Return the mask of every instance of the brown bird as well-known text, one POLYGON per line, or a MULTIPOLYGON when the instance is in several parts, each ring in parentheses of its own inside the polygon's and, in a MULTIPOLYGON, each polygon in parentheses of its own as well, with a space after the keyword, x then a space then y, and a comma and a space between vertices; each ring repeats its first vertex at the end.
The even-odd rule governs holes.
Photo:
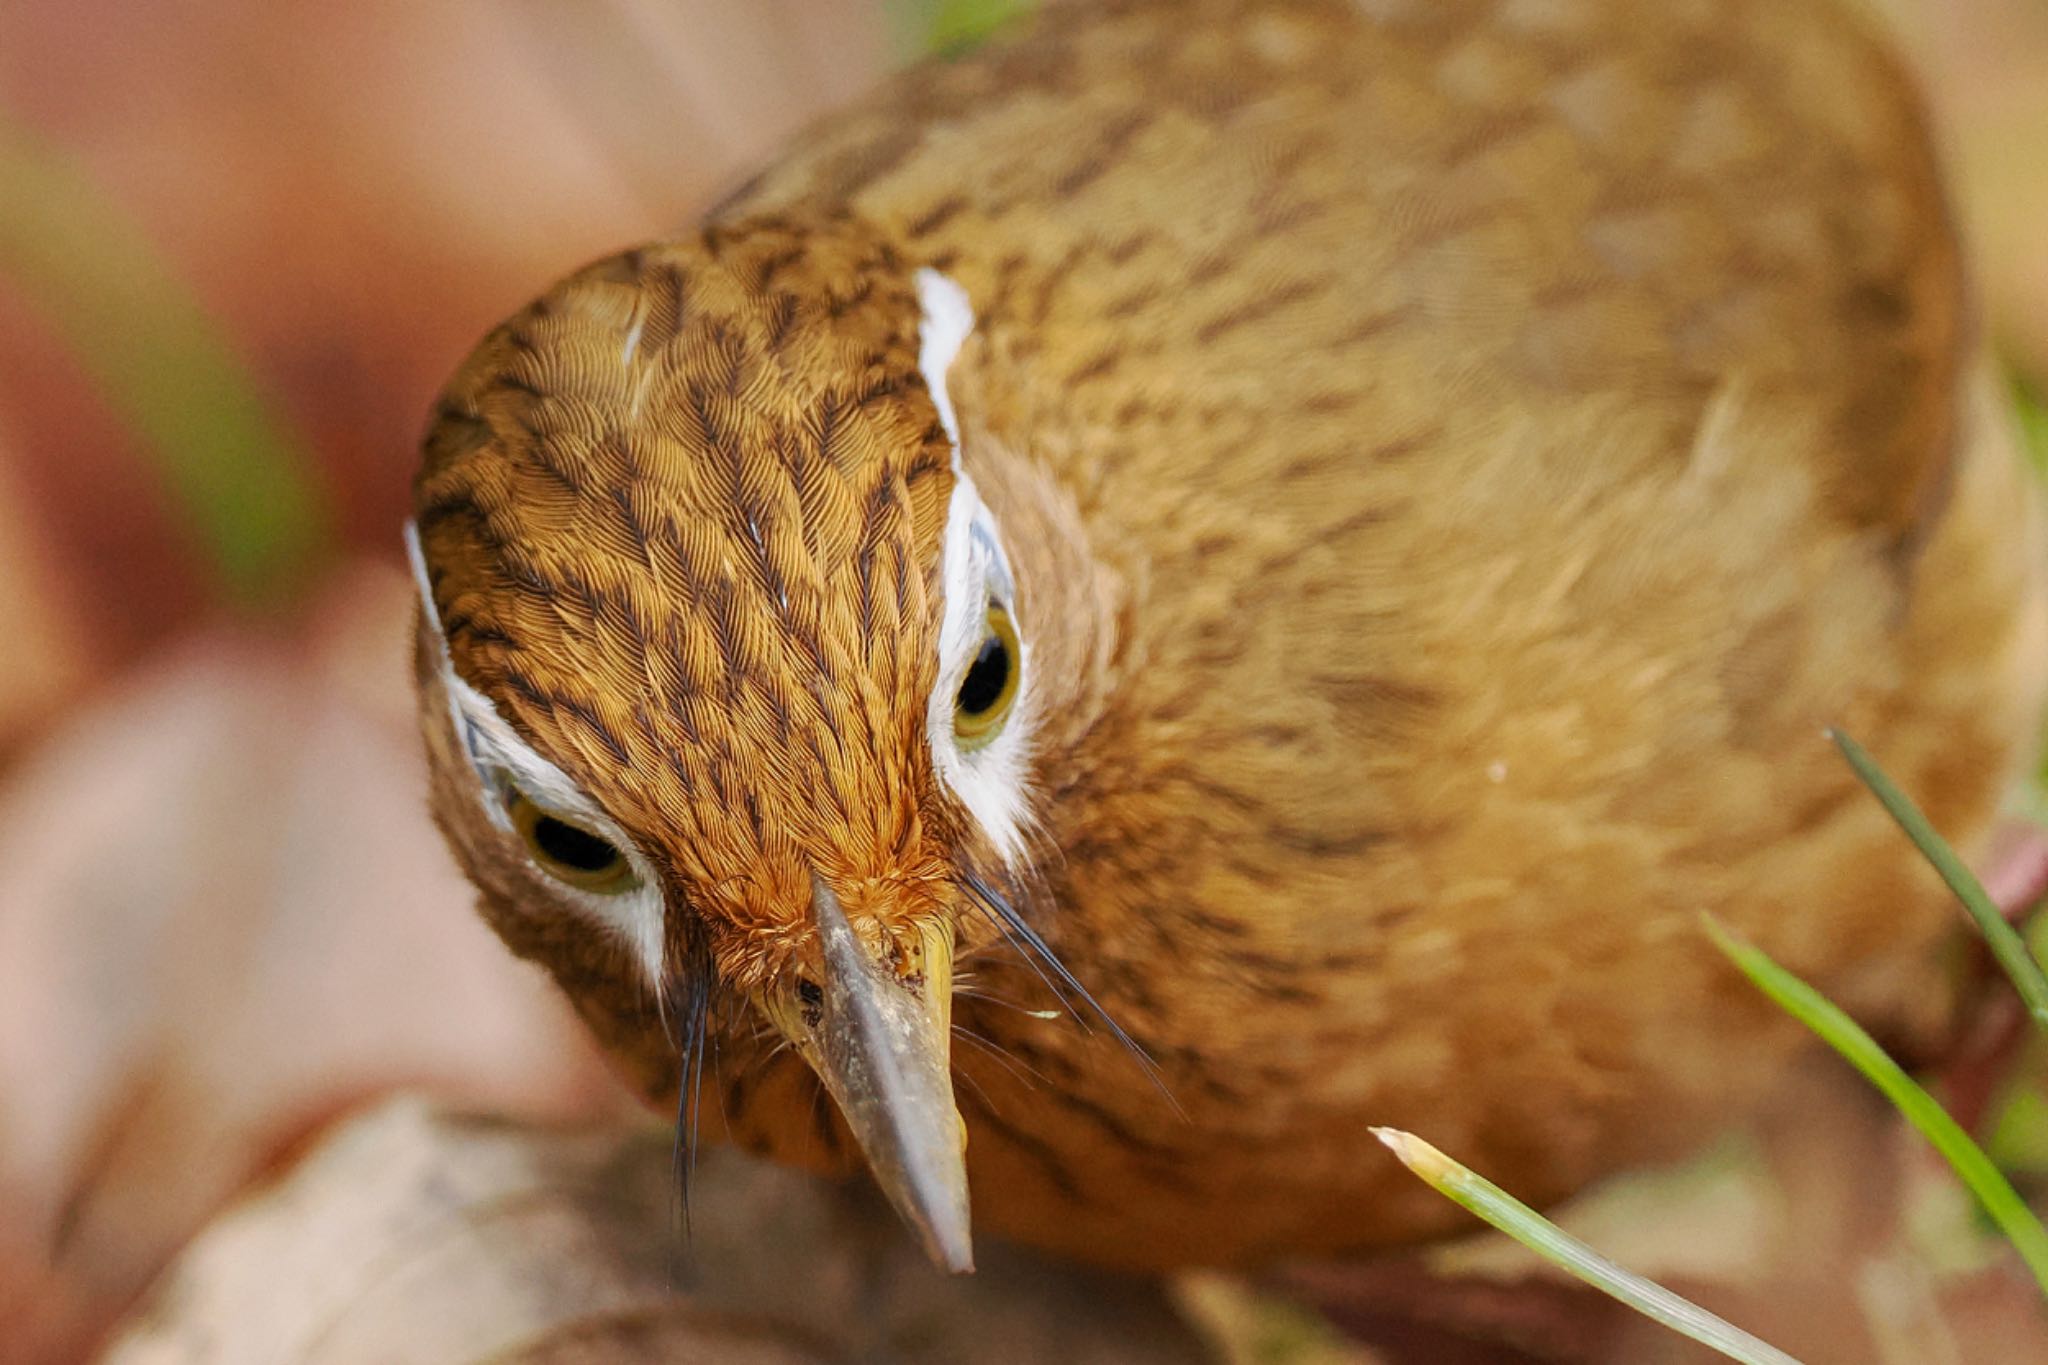
POLYGON ((1846 726, 1969 847, 2031 743, 2048 648, 2038 516, 1983 369, 1935 162, 1909 82, 1859 25, 1822 3, 1599 0, 1124 0, 1056 8, 959 61, 922 65, 813 132, 693 230, 592 264, 490 334, 447 389, 427 433, 412 545, 424 595, 417 654, 435 811, 505 942, 550 971, 637 1088, 705 1129, 792 1163, 870 1169, 943 1265, 970 1264, 967 1186, 985 1228, 1127 1268, 1337 1252, 1433 1235, 1459 1216, 1377 1151, 1368 1124, 1408 1127, 1535 1200, 1700 1140, 1772 1086, 1800 1035, 1723 966, 1696 927, 1710 910, 1868 1019, 1906 1030, 1941 1016, 1949 907, 1820 735, 1846 726))

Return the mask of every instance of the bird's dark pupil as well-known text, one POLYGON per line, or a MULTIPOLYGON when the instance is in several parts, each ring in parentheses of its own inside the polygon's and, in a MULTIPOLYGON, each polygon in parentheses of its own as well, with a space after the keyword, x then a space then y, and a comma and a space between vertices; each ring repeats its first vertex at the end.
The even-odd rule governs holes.
POLYGON ((543 816, 533 826, 534 843, 544 855, 558 864, 580 872, 595 873, 606 871, 618 861, 620 854, 607 842, 560 820, 543 816))
POLYGON ((958 709, 970 715, 980 715, 992 708, 1002 697, 1009 676, 1010 660, 1006 646, 998 635, 992 633, 984 638, 979 651, 963 680, 958 695, 958 709))

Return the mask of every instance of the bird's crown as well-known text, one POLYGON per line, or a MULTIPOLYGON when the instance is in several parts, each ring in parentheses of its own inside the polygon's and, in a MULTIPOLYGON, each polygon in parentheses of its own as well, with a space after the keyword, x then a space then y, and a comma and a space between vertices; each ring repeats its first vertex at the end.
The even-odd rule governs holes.
POLYGON ((857 881, 933 879, 924 824, 943 817, 933 801, 923 722, 939 668, 941 546, 953 486, 952 445, 919 367, 922 313, 915 273, 853 220, 820 226, 765 219, 615 255, 579 271, 490 335, 447 389, 430 427, 417 493, 417 543, 453 670, 620 827, 634 831, 657 871, 691 887, 694 914, 749 927, 722 968, 740 978, 772 971, 779 951, 810 931, 785 913, 808 904, 811 872, 857 881))

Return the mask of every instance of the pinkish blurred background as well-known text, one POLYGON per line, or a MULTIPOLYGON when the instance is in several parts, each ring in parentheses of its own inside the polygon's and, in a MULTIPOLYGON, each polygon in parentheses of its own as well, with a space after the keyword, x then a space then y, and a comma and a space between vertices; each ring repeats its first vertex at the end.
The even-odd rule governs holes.
MULTIPOLYGON (((393 1086, 419 1083, 518 1114, 590 1114, 620 1103, 551 996, 480 928, 424 814, 406 687, 405 584, 397 548, 418 432, 434 391, 478 335, 562 272, 608 249, 679 226, 808 120, 858 92, 922 46, 956 4, 837 0, 161 0, 14 0, 0 8, 0 1357, 16 1362, 76 1359, 197 1225, 337 1111, 393 1086)), ((2041 0, 1888 0, 1941 119, 1992 325, 2021 386, 2048 390, 2048 11, 2041 0)))
POLYGON ((560 273, 605 250, 676 227, 807 119, 874 82, 927 15, 818 0, 447 0, 336 5, 248 0, 26 0, 0 8, 0 1359, 74 1359, 208 1214, 343 1107, 400 1084, 421 1084, 514 1113, 577 1114, 619 1103, 551 994, 482 930, 424 812, 408 692, 405 582, 397 545, 420 428, 435 389, 483 331, 560 273))

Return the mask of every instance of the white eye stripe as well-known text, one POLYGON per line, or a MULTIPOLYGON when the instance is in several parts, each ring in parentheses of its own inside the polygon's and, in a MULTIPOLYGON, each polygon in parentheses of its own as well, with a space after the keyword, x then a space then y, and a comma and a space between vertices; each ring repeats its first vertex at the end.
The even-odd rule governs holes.
POLYGON ((946 375, 974 325, 973 309, 964 289, 944 274, 929 268, 920 268, 915 277, 921 308, 919 367, 953 449, 953 466, 958 474, 960 437, 957 419, 947 390, 946 375))
POLYGON ((1015 591, 1009 565, 991 515, 977 497, 974 515, 969 526, 969 532, 983 575, 986 596, 1008 607, 1014 605, 1015 591))
POLYGON ((452 727, 467 754, 475 781, 474 798, 494 825, 508 835, 517 835, 504 798, 503 783, 510 782, 546 813, 591 832, 622 851, 640 884, 618 894, 601 894, 551 882, 562 899, 623 940, 646 972, 648 984, 658 990, 663 979, 665 913, 660 886, 651 866, 624 831, 560 769, 523 740, 486 697, 455 672, 433 595, 415 523, 407 522, 404 532, 408 555, 424 611, 438 646, 439 677, 448 700, 452 727))
POLYGON ((927 707, 927 737, 938 776, 966 808, 1004 859, 1014 865, 1024 854, 1029 814, 1026 779, 1033 692, 1029 645, 1019 621, 1019 693, 1006 723, 990 741, 970 754, 962 753, 954 733, 954 713, 962 680, 978 654, 986 631, 986 610, 991 599, 1009 607, 1015 600, 1014 582, 998 528, 961 461, 958 426, 946 385, 947 370, 972 329, 973 317, 965 290, 941 273, 925 268, 916 275, 921 305, 920 368, 952 444, 953 489, 941 553, 942 610, 938 677, 927 707))

